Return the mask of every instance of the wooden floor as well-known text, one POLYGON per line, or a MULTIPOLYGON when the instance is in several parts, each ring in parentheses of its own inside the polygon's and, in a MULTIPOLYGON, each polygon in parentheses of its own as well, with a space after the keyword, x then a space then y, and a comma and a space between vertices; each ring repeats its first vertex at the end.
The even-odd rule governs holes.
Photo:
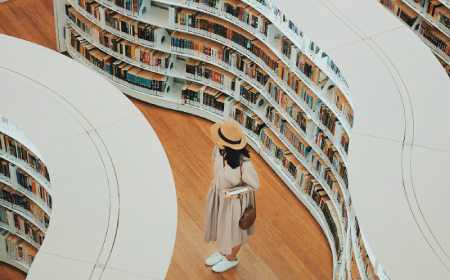
POLYGON ((8 264, 1 262, 0 263, 0 280, 25 280, 26 278, 26 273, 25 273, 18 269, 8 264))
POLYGON ((149 121, 164 147, 173 171, 176 186, 178 203, 178 227, 175 248, 167 279, 299 279, 332 279, 332 261, 330 248, 323 232, 310 213, 259 155, 251 149, 251 159, 260 178, 261 186, 257 192, 258 214, 255 227, 255 235, 249 237, 249 244, 244 246, 238 256, 240 265, 222 274, 215 274, 204 263, 205 259, 217 250, 214 243, 207 244, 203 241, 204 217, 206 195, 214 174, 211 155, 214 144, 210 136, 211 122, 204 119, 187 114, 157 107, 138 100, 131 99, 149 121))
MULTIPOLYGON (((203 238, 206 193, 213 178, 213 168, 211 160, 211 153, 214 145, 209 134, 211 122, 191 115, 161 108, 132 99, 133 103, 141 110, 157 134, 165 150, 172 168, 177 190, 178 210, 178 229, 173 257, 166 280, 189 279, 280 279, 329 280, 332 276, 332 260, 330 247, 322 230, 308 211, 258 154, 251 150, 251 159, 260 178, 261 188, 257 191, 258 207, 258 217, 255 227, 255 235, 249 237, 249 245, 243 246, 238 256, 240 265, 221 274, 217 274, 204 264, 205 259, 217 250, 214 243, 204 243, 203 238)), ((22 38, 55 50, 56 44, 52 0, 12 0, 0 4, 0 33, 22 38)), ((22 278, 9 276, 9 269, 0 265, 0 280, 6 279, 17 280, 22 278)))

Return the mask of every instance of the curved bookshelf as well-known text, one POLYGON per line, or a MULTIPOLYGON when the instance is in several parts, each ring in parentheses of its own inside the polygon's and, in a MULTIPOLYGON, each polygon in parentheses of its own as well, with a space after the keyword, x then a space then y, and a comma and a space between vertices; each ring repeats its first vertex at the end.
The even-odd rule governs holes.
MULTIPOLYGON (((76 30, 86 39, 100 49, 114 56, 119 59, 123 59, 124 61, 142 69, 149 70, 148 68, 143 66, 141 62, 130 59, 120 55, 103 46, 77 27, 68 19, 69 24, 76 30)), ((268 93, 259 86, 255 86, 250 79, 244 75, 237 75, 254 86, 267 100, 277 107, 278 111, 283 114, 286 120, 294 127, 298 127, 288 114, 284 110, 280 110, 279 104, 275 102, 270 102, 274 99, 268 97, 268 93)), ((323 153, 312 141, 305 136, 304 138, 308 143, 311 146, 317 149, 318 153, 327 164, 337 179, 342 190, 348 190, 347 187, 340 176, 337 171, 326 156, 323 153)), ((336 140, 332 140, 335 138, 322 124, 318 119, 317 112, 312 116, 310 116, 322 130, 328 134, 329 139, 331 139, 335 147, 339 147, 341 144, 335 144, 336 140)), ((106 30, 124 39, 130 39, 134 40, 134 37, 132 37, 127 34, 123 33, 111 28, 106 28, 106 30)), ((162 51, 183 56, 199 58, 198 56, 193 56, 188 54, 172 51, 159 47, 151 46, 151 48, 162 51)), ((230 72, 230 69, 221 65, 215 61, 211 61, 200 58, 200 60, 212 63, 230 72)), ((84 16, 89 15, 86 11, 78 6, 73 7, 84 16)), ((211 37, 207 37, 221 44, 226 42, 224 42, 211 37)), ((178 75, 177 77, 188 80, 190 79, 182 75, 178 75)), ((343 191, 344 199, 347 202, 347 195, 346 191, 343 191)), ((305 134, 298 128, 297 132, 304 136, 305 134)), ((162 74, 167 74, 173 77, 173 73, 162 72, 162 74)), ((303 105, 302 109, 304 112, 308 112, 303 105)), ((346 153, 341 157, 346 160, 346 153)), ((202 82, 195 80, 190 80, 196 82, 202 82)), ((227 94, 233 96, 232 92, 227 94)), ((342 153, 341 149, 337 150, 342 153)), ((241 51, 246 54, 248 52, 241 51)), ((288 91, 284 90, 287 94, 288 91)), ((177 31, 181 31, 178 28, 177 31)), ((188 33, 190 32, 184 31, 184 32, 188 33)), ((200 35, 197 32, 196 35, 200 35)), ((233 44, 227 44, 230 46, 233 44)), ((237 73, 233 72, 231 73, 235 74, 237 73)), ((298 102, 296 103, 300 106, 298 102)))
POLYGON ((3 184, 0 191, 0 260, 15 266, 23 271, 28 272, 39 249, 40 249, 49 225, 51 212, 51 193, 50 183, 45 176, 31 166, 38 168, 45 174, 48 170, 41 160, 41 156, 32 142, 20 129, 5 118, 1 116, 0 139, 0 182, 3 184))
MULTIPOLYGON (((164 28, 199 36, 203 36, 220 44, 224 44, 249 57, 261 68, 271 75, 278 85, 282 87, 285 93, 289 95, 307 114, 313 114, 308 106, 299 98, 297 94, 281 80, 278 77, 271 69, 258 58, 245 49, 235 44, 231 41, 228 41, 219 36, 207 36, 207 32, 194 32, 171 26, 169 17, 160 16, 167 12, 162 8, 152 8, 148 16, 137 18, 137 20, 164 28), (158 11, 152 12, 154 9, 158 11)), ((324 98, 320 92, 325 91, 312 87, 316 84, 311 83, 309 79, 303 73, 296 71, 297 67, 292 70, 289 62, 284 59, 282 54, 272 44, 267 42, 264 38, 258 37, 258 34, 250 34, 257 38, 262 42, 287 65, 291 72, 296 74, 316 95, 321 97, 322 101, 328 106, 343 124, 343 128, 350 134, 350 126, 344 116, 334 107, 330 103, 327 98, 324 98)), ((135 41, 135 38, 125 33, 123 33, 104 24, 78 5, 74 4, 72 1, 68 1, 75 9, 88 19, 100 27, 124 39, 130 40, 145 46, 170 53, 169 49, 163 49, 156 47, 155 43, 151 42, 143 42, 146 40, 141 40, 135 41)), ((207 13, 214 16, 218 16, 217 14, 200 8, 195 8, 196 11, 207 13)), ((184 7, 192 10, 194 7, 187 5, 169 2, 169 4, 175 4, 180 7, 184 7)), ((238 21, 234 21, 224 17, 225 20, 236 25, 238 21)), ((221 64, 220 61, 216 61, 221 67, 227 64, 221 64)), ((257 85, 258 90, 264 91, 265 90, 257 85)), ((115 11, 123 14, 123 12, 117 9, 115 11)), ((178 52, 171 52, 175 54, 181 54, 178 52)), ((104 4, 101 0, 98 3, 104 4)), ((106 6, 110 9, 112 7, 106 6)), ((158 2, 165 3, 163 1, 158 2)), ((226 67, 225 69, 229 71, 226 67)))
MULTIPOLYGON (((170 94, 167 99, 166 96, 156 96, 148 91, 144 90, 144 89, 121 80, 116 79, 112 76, 107 74, 101 69, 91 64, 86 60, 78 55, 79 54, 68 46, 67 46, 72 57, 78 57, 82 61, 89 67, 95 70, 101 74, 101 75, 105 76, 117 86, 117 83, 121 85, 120 89, 125 86, 132 91, 139 91, 150 96, 155 96, 153 98, 161 99, 163 100, 168 99, 172 99, 171 96, 174 97, 173 101, 176 108, 189 108, 189 106, 185 105, 178 106, 182 103, 179 98, 170 94)), ((345 240, 347 235, 344 229, 344 222, 341 217, 343 217, 339 203, 337 203, 334 195, 324 180, 314 170, 310 168, 307 160, 303 158, 298 156, 298 155, 288 141, 284 137, 277 134, 278 138, 280 138, 290 149, 310 172, 312 174, 318 179, 320 183, 325 189, 327 193, 331 199, 333 203, 335 210, 338 214, 338 220, 340 221, 343 239, 345 240)), ((82 36, 100 49, 124 61, 142 69, 149 70, 153 71, 143 66, 141 62, 132 60, 127 58, 104 47, 78 28, 69 20, 69 24, 82 35, 82 36)), ((337 171, 331 165, 328 159, 318 147, 314 145, 312 140, 308 139, 308 137, 304 137, 304 140, 307 141, 310 146, 314 148, 319 156, 325 161, 330 169, 337 179, 343 191, 344 199, 345 203, 348 202, 347 198, 348 194, 346 192, 347 188, 344 183, 340 180, 340 176, 336 173, 337 171)), ((277 108, 279 112, 286 116, 286 120, 290 120, 287 122, 292 122, 291 118, 286 114, 285 110, 279 110, 279 104, 275 102, 269 102, 271 101, 268 94, 265 91, 259 90, 269 103, 273 103, 277 108)), ((117 31, 111 28, 106 28, 104 29, 124 39, 135 39, 130 36, 117 31)), ((183 56, 188 56, 187 54, 170 51, 166 49, 157 48, 156 45, 148 44, 142 44, 150 47, 156 49, 166 52, 183 56)), ((314 119, 310 114, 311 119, 315 120, 317 125, 326 133, 331 134, 321 123, 317 118, 318 113, 313 114, 316 116, 314 119)), ((225 70, 229 71, 229 68, 224 67, 215 61, 203 60, 205 61, 217 65, 225 70)), ((178 75, 175 77, 180 78, 185 80, 189 80, 202 83, 202 81, 194 80, 189 78, 182 75, 178 75)), ((87 13, 82 9, 80 7, 74 6, 84 17, 87 13)), ((265 121, 266 125, 270 127, 270 122, 265 119, 260 111, 258 115, 265 121)), ((100 26, 101 24, 98 20, 96 21, 92 20, 93 17, 87 17, 94 23, 100 26)), ((162 72, 162 73, 170 76, 174 75, 169 70, 166 72, 162 72)), ((199 110, 192 106, 192 110, 188 110, 192 113, 192 111, 199 110)), ((206 115, 201 113, 193 113, 204 117, 206 115)), ((221 41, 210 38, 208 38, 217 41, 215 42, 225 43, 221 41)), ((247 81, 247 78, 241 76, 241 78, 247 81)), ((334 140, 334 137, 330 135, 329 138, 334 140)), ((231 93, 226 93, 231 96, 235 96, 231 93)), ((148 98, 145 98, 147 102, 153 102, 148 100, 148 98)), ((200 57, 195 56, 191 56, 197 59, 200 57)), ((332 106, 328 106, 330 110, 332 110, 332 106)), ((247 132, 252 140, 251 134, 247 132)), ((236 100, 244 101, 240 98, 236 100)), ((276 132, 272 126, 271 129, 276 132)), ((285 94, 286 93, 290 92, 285 90, 285 94)), ((167 91, 164 95, 168 95, 167 91)), ((336 259, 336 255, 334 255, 334 259, 336 259)), ((299 108, 304 109, 304 106, 299 108)), ((349 205, 346 205, 347 210, 349 205)), ((338 144, 334 146, 339 147, 338 144)), ((339 116, 335 113, 336 117, 339 116)), ((246 51, 244 54, 248 54, 246 51)), ((255 87, 259 89, 261 87, 255 87)), ((332 241, 330 244, 334 244, 332 241)), ((136 95, 130 94, 132 96, 136 95)), ((255 139, 252 141, 255 142, 255 139)), ((308 157, 311 158, 311 155, 308 157)), ((259 66, 261 67, 261 63, 259 66)), ((209 114, 213 114, 208 112, 209 114)), ((295 125, 292 127, 296 127, 295 125)), ((296 131, 298 132, 302 130, 296 131)), ((205 117, 207 118, 210 116, 205 117)), ((309 84, 305 83, 307 85, 309 84)), ((308 111, 304 110, 306 112, 308 111)), ((331 235, 327 234, 329 236, 331 235)))
MULTIPOLYGON (((254 134, 244 127, 241 126, 249 140, 249 145, 259 153, 271 167, 277 173, 308 209, 324 231, 330 244, 333 254, 333 262, 336 266, 337 260, 337 256, 334 247, 334 239, 320 209, 309 196, 301 193, 293 181, 288 171, 283 168, 281 163, 277 163, 276 159, 273 159, 264 147, 259 144, 259 141, 254 134)), ((103 70, 92 66, 84 58, 79 56, 77 52, 70 47, 68 47, 69 53, 74 59, 99 73, 115 84, 122 92, 135 98, 167 108, 187 112, 210 120, 216 122, 223 122, 224 118, 200 108, 181 103, 179 99, 156 96, 152 96, 137 90, 130 85, 126 85, 122 80, 118 81, 114 81, 110 79, 102 74, 103 70)))
MULTIPOLYGON (((115 52, 110 49, 105 47, 87 34, 69 20, 68 21, 70 25, 87 40, 100 49, 114 56, 115 57, 142 69, 156 72, 155 69, 149 69, 148 67, 144 66, 142 62, 134 60, 115 52)), ((345 190, 348 188, 327 157, 325 156, 321 150, 316 148, 317 146, 313 144, 313 141, 306 136, 302 130, 298 129, 296 130, 302 135, 309 145, 317 149, 318 153, 330 168, 337 179, 342 189, 345 190)), ((297 128, 298 127, 285 110, 280 110, 279 104, 275 102, 271 102, 273 99, 268 97, 268 93, 259 86, 255 85, 250 78, 249 80, 245 75, 238 75, 247 82, 248 82, 257 89, 270 102, 274 105, 277 105, 277 109, 284 115, 285 119, 289 121, 290 125, 297 128)), ((313 116, 310 116, 322 130, 327 133, 328 136, 332 141, 335 147, 339 147, 341 145, 336 143, 335 136, 319 121, 317 116, 318 112, 316 111, 313 116)), ((190 79, 184 75, 180 75, 183 71, 178 70, 184 66, 174 67, 176 71, 161 72, 159 73, 179 78, 190 80, 196 82, 202 82, 200 81, 190 79)), ((183 53, 166 50, 160 47, 158 48, 152 47, 154 49, 183 56, 192 57, 199 60, 199 57, 183 53)), ((113 31, 115 29, 108 28, 104 30, 111 32, 115 32, 116 35, 124 39, 131 39, 124 35, 126 34, 121 34, 121 32, 113 31)), ((230 69, 222 66, 222 65, 215 62, 200 58, 200 60, 217 65, 227 71, 230 71, 230 69)), ((344 195, 346 201, 347 199, 347 193, 344 191, 344 195)), ((229 95, 233 96, 233 93, 224 91, 229 95)), ((83 9, 79 8, 78 11, 84 11, 83 9)), ((341 158, 346 158, 346 153, 345 155, 341 158)), ((342 153, 341 149, 337 150, 342 153)), ((219 90, 223 90, 222 88, 218 88, 219 90)), ((305 113, 307 111, 302 108, 305 113)), ((231 73, 235 74, 237 73, 233 72, 231 73)), ((337 131, 340 128, 336 128, 337 131)), ((224 42, 216 41, 222 43, 224 42)))
MULTIPOLYGON (((341 225, 342 233, 345 239, 346 233, 344 230, 344 222, 341 218, 343 215, 340 206, 331 190, 327 184, 321 176, 317 172, 317 171, 311 168, 309 163, 312 155, 310 154, 308 158, 305 158, 301 155, 298 152, 286 138, 278 132, 264 116, 264 112, 261 112, 262 108, 253 108, 253 111, 265 122, 266 126, 270 128, 277 136, 289 149, 309 172, 319 181, 322 186, 327 192, 334 205, 336 211, 337 211, 339 220, 341 225)), ((108 75, 101 69, 92 64, 83 57, 80 56, 71 46, 67 46, 69 50, 69 54, 74 58, 78 58, 78 61, 82 62, 88 67, 98 72, 104 76, 108 75)), ((243 127, 244 130, 251 140, 259 147, 257 137, 250 131, 243 127)), ((136 90, 136 88, 122 80, 116 80, 115 83, 119 82, 130 90, 136 90)), ((198 114, 193 114, 212 119, 207 115, 202 114, 196 113, 198 114)), ((181 87, 174 87, 175 94, 177 89, 180 91, 181 87)), ((173 102, 181 104, 180 100, 174 100, 173 102)), ((193 80, 196 82, 200 82, 202 81, 193 80)), ((164 95, 161 99, 165 100, 164 95)), ((233 93, 228 95, 233 96, 233 93)), ((185 77, 179 77, 185 79, 185 77)), ((192 108, 195 110, 195 107, 192 108)), ((223 121, 223 118, 220 119, 223 121)), ((127 94, 127 92, 123 92, 127 94)))
MULTIPOLYGON (((43 202, 39 197, 39 196, 30 191, 19 184, 17 184, 17 190, 18 190, 36 204, 44 211, 49 215, 51 214, 51 208, 47 205, 43 204, 43 202)), ((11 178, 7 177, 2 174, 0 174, 0 182, 11 187, 12 187, 11 182, 11 178)))
POLYGON ((21 159, 16 157, 9 153, 0 149, 0 158, 4 158, 4 159, 14 163, 15 164, 23 170, 27 172, 29 174, 33 176, 41 185, 45 187, 47 191, 51 191, 51 185, 49 181, 41 174, 30 166, 28 163, 21 159))

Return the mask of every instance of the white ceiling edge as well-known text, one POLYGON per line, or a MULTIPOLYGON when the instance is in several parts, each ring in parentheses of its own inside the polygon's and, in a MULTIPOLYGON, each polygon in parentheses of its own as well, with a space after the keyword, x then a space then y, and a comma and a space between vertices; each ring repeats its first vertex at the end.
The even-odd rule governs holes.
POLYGON ((94 276, 102 279, 102 271, 111 268, 107 275, 125 273, 134 274, 153 279, 164 279, 169 266, 175 242, 177 219, 177 210, 175 186, 169 162, 159 139, 140 111, 117 89, 103 78, 87 68, 61 54, 32 43, 0 34, 0 77, 1 81, 0 94, 0 112, 24 131, 35 144, 45 159, 52 179, 53 200, 54 205, 47 235, 27 278, 31 280, 90 279, 94 276), (147 259, 149 252, 156 252, 159 259, 142 266, 142 261, 147 259), (136 198, 145 199, 146 203, 136 203, 136 198))
MULTIPOLYGON (((446 255, 450 255, 440 237, 450 235, 446 226, 438 226, 437 222, 445 223, 449 212, 446 205, 433 204, 428 197, 418 190, 426 189, 425 180, 427 176, 426 172, 410 174, 410 157, 403 143, 416 145, 438 150, 445 153, 449 152, 447 141, 449 133, 438 126, 439 120, 447 119, 450 115, 447 105, 450 98, 450 81, 437 60, 426 45, 398 19, 393 16, 374 0, 351 1, 343 0, 337 2, 325 1, 289 1, 273 0, 274 4, 310 38, 335 61, 348 82, 354 105, 355 119, 349 153, 349 187, 358 221, 375 256, 392 280, 413 279, 450 279, 450 273, 446 265, 446 255), (413 206, 427 211, 416 211, 413 206)), ((432 167, 444 176, 445 166, 437 162, 432 167)), ((421 159, 413 157, 415 171, 420 169, 421 159)), ((445 183, 432 189, 446 188, 445 183)))

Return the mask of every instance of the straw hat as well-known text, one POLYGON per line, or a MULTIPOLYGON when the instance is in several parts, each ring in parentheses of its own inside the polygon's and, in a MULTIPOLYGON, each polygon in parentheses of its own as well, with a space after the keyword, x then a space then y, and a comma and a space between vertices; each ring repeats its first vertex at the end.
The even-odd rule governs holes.
POLYGON ((218 123, 214 124, 211 128, 211 135, 213 139, 217 144, 229 147, 235 150, 239 150, 245 147, 247 143, 247 141, 242 129, 237 123, 231 121, 227 121, 222 124, 218 123))

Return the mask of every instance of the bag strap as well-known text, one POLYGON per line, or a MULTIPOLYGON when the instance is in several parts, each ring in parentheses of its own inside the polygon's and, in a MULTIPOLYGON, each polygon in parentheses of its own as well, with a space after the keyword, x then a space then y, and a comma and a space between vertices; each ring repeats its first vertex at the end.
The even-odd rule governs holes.
MULTIPOLYGON (((256 210, 256 200, 255 193, 256 192, 252 191, 254 199, 254 207, 256 210)), ((243 159, 240 164, 240 169, 241 179, 242 181, 242 164, 244 161, 243 159)), ((242 199, 243 198, 239 197, 241 201, 241 206, 242 204, 242 199)))

